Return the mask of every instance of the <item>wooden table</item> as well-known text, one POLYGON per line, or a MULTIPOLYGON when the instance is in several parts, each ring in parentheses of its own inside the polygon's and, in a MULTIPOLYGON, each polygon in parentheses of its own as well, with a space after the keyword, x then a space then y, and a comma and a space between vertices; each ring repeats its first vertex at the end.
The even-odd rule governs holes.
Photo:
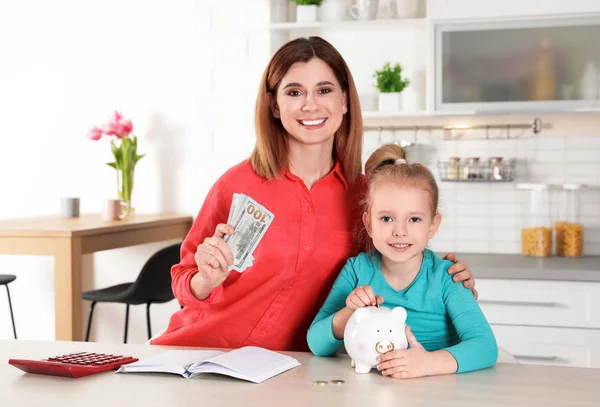
POLYGON ((137 214, 120 221, 104 222, 97 213, 74 218, 65 219, 53 216, 0 221, 0 254, 39 255, 54 256, 55 324, 55 335, 57 340, 79 340, 83 339, 81 291, 82 255, 105 250, 173 239, 184 239, 192 225, 192 216, 164 214, 153 215, 137 214))
POLYGON ((350 362, 346 355, 329 358, 317 358, 308 353, 285 353, 296 358, 302 365, 258 385, 219 375, 204 375, 191 379, 169 374, 125 374, 108 372, 77 379, 27 374, 7 364, 9 358, 41 359, 51 356, 78 351, 107 352, 142 357, 175 348, 145 345, 62 342, 45 342, 0 340, 0 406, 5 407, 38 406, 53 407, 84 406, 88 407, 175 406, 191 405, 204 406, 265 406, 292 407, 296 406, 419 407, 454 407, 539 406, 598 407, 600 403, 600 369, 596 369, 510 364, 498 364, 494 367, 472 373, 405 380, 396 380, 373 372, 357 376, 349 366, 350 362), (322 387, 315 385, 316 380, 324 380, 330 383, 322 387), (345 384, 335 385, 330 382, 337 379, 345 380, 345 384))

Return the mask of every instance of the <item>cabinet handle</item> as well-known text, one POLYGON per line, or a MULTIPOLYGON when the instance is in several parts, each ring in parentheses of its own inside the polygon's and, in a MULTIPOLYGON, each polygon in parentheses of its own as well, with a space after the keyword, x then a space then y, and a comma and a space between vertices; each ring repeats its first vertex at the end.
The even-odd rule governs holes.
POLYGON ((540 302, 518 301, 512 301, 490 300, 479 300, 479 304, 501 305, 522 306, 545 307, 556 307, 560 305, 555 302, 540 302))
POLYGON ((515 354, 512 356, 516 359, 527 360, 531 360, 549 362, 556 362, 559 358, 560 357, 554 356, 545 356, 525 355, 521 355, 515 354))

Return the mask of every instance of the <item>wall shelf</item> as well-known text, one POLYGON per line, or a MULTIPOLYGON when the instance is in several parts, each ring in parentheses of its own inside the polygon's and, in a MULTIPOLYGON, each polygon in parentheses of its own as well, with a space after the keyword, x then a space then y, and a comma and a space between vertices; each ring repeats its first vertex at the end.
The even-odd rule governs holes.
POLYGON ((380 28, 384 27, 387 28, 396 26, 399 27, 419 25, 424 25, 427 20, 424 18, 412 18, 408 19, 381 19, 361 21, 355 20, 333 21, 323 21, 311 23, 299 23, 293 22, 273 23, 269 25, 269 29, 275 31, 292 31, 299 30, 322 29, 351 29, 359 27, 370 28, 380 28))
POLYGON ((473 183, 501 183, 514 182, 516 175, 516 165, 517 161, 513 158, 505 159, 501 162, 479 161, 473 163, 469 162, 465 164, 463 158, 458 162, 452 163, 448 161, 444 161, 438 160, 437 165, 439 172, 440 180, 444 182, 473 183), (468 178, 464 178, 464 171, 468 171, 468 178), (467 170, 462 166, 466 166, 467 170), (453 177, 449 176, 453 173, 453 177))

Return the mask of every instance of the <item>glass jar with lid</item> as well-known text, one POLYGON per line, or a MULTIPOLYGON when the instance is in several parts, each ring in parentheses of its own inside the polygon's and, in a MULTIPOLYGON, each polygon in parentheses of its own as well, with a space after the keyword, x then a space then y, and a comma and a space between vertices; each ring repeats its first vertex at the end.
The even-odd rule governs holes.
POLYGON ((558 207, 556 219, 554 223, 555 249, 556 256, 575 257, 579 257, 583 254, 584 238, 584 228, 579 218, 579 200, 580 192, 583 186, 574 184, 555 185, 558 207))
POLYGON ((458 157, 450 157, 449 160, 447 170, 447 179, 455 180, 460 179, 461 166, 460 165, 460 158, 458 157))
POLYGON ((503 161, 503 157, 491 157, 489 160, 489 179, 495 181, 500 181, 504 179, 503 161))
POLYGON ((519 184, 517 188, 526 190, 527 198, 526 204, 524 207, 525 212, 523 215, 524 223, 521 232, 521 253, 527 256, 544 257, 548 257, 552 256, 553 240, 552 213, 550 189, 548 185, 540 184, 519 184))

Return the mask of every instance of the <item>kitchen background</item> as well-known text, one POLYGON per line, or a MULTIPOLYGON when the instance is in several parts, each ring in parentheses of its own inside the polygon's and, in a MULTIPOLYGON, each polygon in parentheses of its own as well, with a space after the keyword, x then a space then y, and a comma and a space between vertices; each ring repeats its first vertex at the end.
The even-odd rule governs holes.
MULTIPOLYGON (((347 60, 359 90, 366 125, 376 129, 365 132, 365 157, 382 142, 410 142, 409 159, 428 164, 439 178, 437 163, 450 157, 516 158, 516 179, 512 182, 440 182, 443 224, 431 247, 442 252, 520 254, 520 230, 528 225, 529 191, 517 190, 517 183, 600 184, 600 94, 582 102, 586 62, 579 62, 564 84, 557 77, 556 103, 545 102, 492 104, 479 103, 473 89, 444 96, 435 83, 444 72, 436 62, 436 24, 457 23, 459 29, 490 20, 508 26, 537 24, 550 16, 574 26, 590 19, 600 26, 600 2, 592 0, 505 0, 501 1, 449 0, 417 0, 411 18, 392 18, 384 0, 379 1, 376 21, 353 21, 346 9, 357 1, 327 0, 319 11, 321 22, 303 25, 296 23, 296 5, 285 0, 163 0, 25 1, 0 3, 0 90, 0 175, 0 218, 12 218, 57 213, 61 196, 81 196, 83 212, 100 212, 100 200, 114 194, 114 176, 104 163, 111 159, 109 150, 84 138, 89 127, 117 108, 133 119, 141 153, 148 153, 137 167, 133 203, 139 213, 168 212, 196 214, 210 186, 227 168, 248 157, 254 142, 253 123, 254 105, 259 79, 272 53, 289 37, 318 34, 333 43, 347 60), (403 95, 404 110, 390 113, 378 112, 378 93, 372 73, 386 62, 401 63, 411 84, 403 95), (520 129, 429 131, 426 126, 458 126, 526 124, 539 117, 544 127, 539 134, 520 129), (390 131, 389 126, 418 126, 418 130, 390 131)), ((53 261, 50 257, 0 256, 0 272, 19 276, 11 289, 20 339, 54 339, 53 261)), ((83 290, 134 280, 144 261, 167 242, 98 253, 86 259, 83 290)), ((600 190, 588 189, 580 193, 578 221, 585 226, 584 255, 600 255, 600 190)), ((124 306, 104 304, 97 307, 91 337, 96 341, 119 342, 122 338, 124 306)), ((129 342, 145 342, 144 307, 131 308, 129 342)), ((590 58, 597 73, 590 81, 598 93, 599 43, 558 49, 562 52, 574 49, 590 58)), ((152 326, 163 327, 178 306, 174 302, 152 307, 152 326)), ((0 339, 13 337, 5 295, 0 295, 0 339)), ((460 51, 460 37, 450 38, 458 56, 475 59, 459 61, 459 66, 477 66, 477 47, 460 51)), ((494 55, 490 48, 495 44, 510 51, 511 42, 500 36, 480 50, 486 58, 494 55)), ((540 50, 530 49, 532 61, 540 50)), ((577 359, 580 365, 592 363, 587 359, 577 359)), ((580 341, 600 343, 596 337, 580 341)), ((542 336, 561 335, 544 331, 542 336)), ((576 342, 569 333, 566 341, 576 342)))

